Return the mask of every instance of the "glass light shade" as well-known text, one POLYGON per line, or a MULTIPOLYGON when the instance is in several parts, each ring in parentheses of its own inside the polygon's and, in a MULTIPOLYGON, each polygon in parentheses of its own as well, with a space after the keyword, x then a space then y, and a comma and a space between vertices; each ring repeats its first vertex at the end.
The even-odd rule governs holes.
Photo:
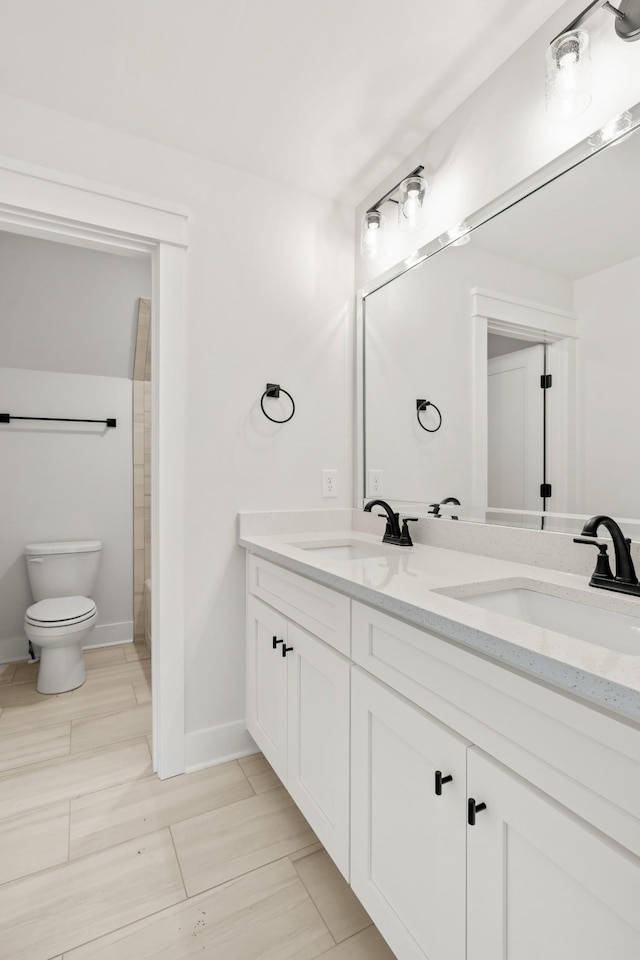
POLYGON ((442 247, 448 245, 457 246, 461 246, 467 244, 470 239, 470 228, 466 221, 463 221, 442 235, 439 241, 442 247))
POLYGON ((427 189, 426 180, 418 174, 414 174, 404 180, 399 186, 398 213, 399 229, 409 231, 421 225, 423 221, 425 207, 424 203, 427 189))
POLYGON ((362 220, 361 239, 361 252, 364 257, 368 259, 375 259, 381 255, 383 249, 384 229, 385 218, 379 210, 374 209, 367 211, 364 215, 362 220))
POLYGON ((575 30, 568 33, 563 34, 551 43, 547 51, 546 60, 546 105, 548 114, 558 118, 568 118, 577 116, 585 111, 591 103, 591 72, 589 35, 584 30, 575 30))
POLYGON ((630 111, 626 111, 607 123, 599 130, 594 133, 589 139, 589 143, 594 147, 600 147, 619 139, 623 139, 628 132, 632 129, 633 121, 630 111))

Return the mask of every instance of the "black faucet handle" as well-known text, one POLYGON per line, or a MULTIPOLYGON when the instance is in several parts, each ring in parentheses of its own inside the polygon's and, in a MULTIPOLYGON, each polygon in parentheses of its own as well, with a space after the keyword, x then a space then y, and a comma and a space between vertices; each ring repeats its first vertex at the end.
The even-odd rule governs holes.
POLYGON ((429 514, 439 518, 440 516, 440 503, 429 503, 430 510, 429 508, 429 514))
POLYGON ((408 517, 402 519, 402 530, 399 545, 408 546, 412 546, 413 544, 408 527, 408 522, 417 522, 419 518, 415 517, 408 517))
POLYGON ((600 542, 593 537, 582 537, 574 538, 574 543, 591 545, 597 547, 599 551, 595 569, 591 579, 602 580, 613 580, 614 578, 610 566, 606 543, 600 542))

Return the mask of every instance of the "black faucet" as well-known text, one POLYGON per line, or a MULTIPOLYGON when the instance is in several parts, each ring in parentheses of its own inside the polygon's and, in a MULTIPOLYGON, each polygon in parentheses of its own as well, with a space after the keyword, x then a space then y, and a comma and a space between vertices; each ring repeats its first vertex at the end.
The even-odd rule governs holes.
MULTIPOLYGON (((460 501, 455 497, 451 496, 445 498, 438 503, 433 503, 429 505, 431 510, 427 511, 436 518, 440 519, 442 516, 440 512, 440 506, 448 504, 460 505, 460 501)), ((451 520, 457 520, 459 519, 457 515, 452 515, 451 520)))
MULTIPOLYGON (((440 506, 448 504, 461 505, 459 500, 453 496, 449 496, 440 501, 439 507, 440 506)), ((457 515, 452 515, 451 518, 453 520, 457 520, 459 519, 457 515)))
POLYGON ((370 512, 374 506, 380 506, 385 510, 387 521, 384 535, 383 536, 383 542, 401 546, 411 546, 413 545, 407 524, 419 518, 403 518, 402 525, 402 531, 400 530, 399 513, 395 513, 389 505, 384 501, 380 499, 376 499, 368 502, 364 507, 364 512, 370 512))
POLYGON ((630 549, 631 540, 626 538, 616 521, 606 515, 598 515, 589 519, 584 525, 581 538, 574 538, 574 542, 594 545, 599 549, 599 553, 595 570, 590 580, 590 585, 604 589, 640 596, 640 586, 634 567, 630 549), (614 548, 616 572, 612 574, 607 553, 607 545, 594 542, 598 530, 601 526, 605 527, 611 536, 614 548))

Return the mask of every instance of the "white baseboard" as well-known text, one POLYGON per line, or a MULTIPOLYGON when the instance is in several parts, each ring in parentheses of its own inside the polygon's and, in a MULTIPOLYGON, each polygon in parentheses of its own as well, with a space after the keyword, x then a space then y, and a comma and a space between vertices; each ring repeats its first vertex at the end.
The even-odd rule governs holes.
POLYGON ((185 762, 186 772, 192 772, 255 753, 260 751, 248 732, 244 720, 186 733, 185 738, 185 762))
POLYGON ((90 635, 84 649, 95 647, 107 646, 133 642, 134 633, 133 628, 133 621, 124 621, 126 622, 103 624, 98 624, 94 629, 90 635))
MULTIPOLYGON (((133 621, 126 622, 97 625, 90 635, 89 642, 85 644, 84 649, 129 643, 133 642, 133 621)), ((0 664, 24 660, 28 659, 28 643, 26 635, 13 638, 0 639, 0 664)))
POLYGON ((28 659, 28 642, 26 636, 23 635, 19 637, 0 639, 0 664, 21 661, 28 659))

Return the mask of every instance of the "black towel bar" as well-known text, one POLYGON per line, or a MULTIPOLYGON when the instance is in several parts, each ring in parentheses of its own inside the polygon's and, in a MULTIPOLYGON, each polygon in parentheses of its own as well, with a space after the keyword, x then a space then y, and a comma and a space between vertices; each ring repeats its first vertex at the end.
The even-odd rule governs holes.
POLYGON ((49 417, 28 417, 11 415, 7 413, 0 413, 0 423, 9 423, 14 420, 46 421, 57 422, 82 423, 95 423, 104 424, 108 427, 116 428, 116 418, 107 418, 103 420, 69 418, 49 417))

